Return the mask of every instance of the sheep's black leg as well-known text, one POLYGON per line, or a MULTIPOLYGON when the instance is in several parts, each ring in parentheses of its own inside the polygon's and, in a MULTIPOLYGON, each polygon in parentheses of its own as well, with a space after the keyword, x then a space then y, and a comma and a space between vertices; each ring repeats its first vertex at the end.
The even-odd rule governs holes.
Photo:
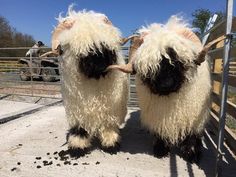
POLYGON ((102 150, 105 152, 112 154, 117 154, 117 153, 120 149, 120 143, 118 142, 116 142, 114 146, 108 146, 110 147, 102 146, 102 150))
POLYGON ((188 136, 180 143, 179 147, 182 154, 183 158, 190 162, 194 162, 198 163, 200 159, 201 155, 202 144, 201 135, 197 135, 193 134, 188 136))
POLYGON ((120 147, 120 145, 119 140, 120 142, 119 129, 117 128, 108 128, 104 129, 100 134, 100 138, 99 136, 101 142, 102 148, 102 150, 111 154, 115 154, 119 151, 120 147))
POLYGON ((68 147, 68 153, 73 157, 78 157, 83 156, 88 152, 88 148, 90 145, 90 137, 88 133, 85 129, 84 129, 80 127, 76 126, 72 128, 68 131, 67 137, 68 147))
POLYGON ((170 147, 167 142, 158 136, 155 137, 155 142, 153 148, 153 152, 155 157, 160 158, 167 156, 170 150, 170 147))

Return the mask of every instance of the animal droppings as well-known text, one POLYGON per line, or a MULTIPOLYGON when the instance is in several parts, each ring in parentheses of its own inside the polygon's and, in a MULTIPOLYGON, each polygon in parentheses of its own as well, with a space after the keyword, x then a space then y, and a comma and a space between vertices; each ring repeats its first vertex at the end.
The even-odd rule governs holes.
POLYGON ((10 170, 13 171, 14 171, 18 168, 15 167, 10 170))
POLYGON ((81 164, 83 165, 89 165, 89 163, 85 162, 83 163, 81 164))
POLYGON ((69 161, 65 161, 64 164, 67 165, 71 165, 71 162, 69 161))

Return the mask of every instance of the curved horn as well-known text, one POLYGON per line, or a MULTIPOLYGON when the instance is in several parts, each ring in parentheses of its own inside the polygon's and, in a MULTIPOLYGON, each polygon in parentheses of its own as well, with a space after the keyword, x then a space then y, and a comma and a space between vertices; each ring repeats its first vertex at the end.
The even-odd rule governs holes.
POLYGON ((125 73, 130 73, 135 74, 135 70, 133 65, 134 61, 132 60, 134 60, 132 56, 141 45, 143 42, 143 36, 137 35, 132 35, 127 38, 125 38, 121 39, 123 40, 122 42, 123 44, 127 42, 127 41, 131 39, 132 40, 131 43, 129 51, 129 60, 128 64, 124 65, 111 65, 108 67, 107 67, 106 71, 114 69, 121 71, 125 73))
POLYGON ((125 44, 130 40, 139 35, 132 35, 126 38, 122 38, 121 41, 121 45, 124 45, 125 44))
POLYGON ((131 43, 129 51, 129 60, 128 64, 124 65, 112 65, 106 68, 108 69, 105 70, 110 70, 114 69, 119 70, 125 73, 133 73, 134 75, 135 71, 135 70, 133 66, 133 57, 132 57, 135 52, 143 42, 143 39, 139 36, 141 35, 132 35, 127 38, 123 38, 122 40, 122 44, 124 44, 130 40, 130 39, 132 40, 131 43))
POLYGON ((64 21, 59 23, 57 27, 54 30, 52 34, 52 40, 51 38, 52 47, 52 51, 57 50, 58 46, 59 46, 60 42, 58 39, 59 36, 63 31, 68 30, 71 28, 72 28, 72 27, 75 22, 75 21, 71 19, 68 19, 64 21))
POLYGON ((203 62, 205 61, 205 57, 208 51, 212 46, 213 45, 225 39, 226 37, 227 36, 222 36, 220 37, 219 37, 216 39, 210 42, 205 46, 204 47, 202 50, 198 55, 196 59, 194 60, 195 64, 199 65, 203 62))
POLYGON ((106 71, 113 70, 111 69, 116 69, 121 71, 125 73, 134 73, 133 65, 130 63, 129 63, 125 65, 111 65, 107 67, 106 71))
POLYGON ((54 51, 50 51, 48 52, 47 52, 39 56, 41 58, 46 57, 52 54, 58 56, 58 52, 54 51))
POLYGON ((143 36, 135 35, 137 36, 133 36, 130 47, 129 52, 129 62, 132 62, 133 58, 133 55, 142 44, 143 42, 143 36))

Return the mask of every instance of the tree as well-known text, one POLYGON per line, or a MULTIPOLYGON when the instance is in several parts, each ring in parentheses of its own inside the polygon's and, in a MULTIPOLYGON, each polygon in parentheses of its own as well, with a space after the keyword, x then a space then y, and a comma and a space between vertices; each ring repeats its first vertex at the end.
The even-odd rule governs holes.
POLYGON ((201 38, 204 33, 204 31, 207 25, 209 19, 213 14, 217 14, 218 16, 217 21, 216 19, 216 23, 217 23, 222 20, 222 19, 225 15, 226 14, 220 11, 216 12, 211 12, 210 10, 206 9, 199 9, 195 10, 192 14, 193 19, 192 24, 193 28, 197 28, 199 30, 195 33, 201 38))
MULTIPOLYGON (((2 16, 0 16, 0 48, 9 47, 31 47, 35 42, 34 38, 30 35, 19 32, 14 28, 10 26, 9 21, 8 23, 7 19, 2 16)), ((24 56, 26 51, 27 50, 0 50, 0 56, 5 56, 3 57, 12 56, 10 57, 19 56, 24 56)))
POLYGON ((12 31, 10 26, 8 22, 4 17, 0 16, 0 47, 9 47, 11 45, 12 41, 12 31))

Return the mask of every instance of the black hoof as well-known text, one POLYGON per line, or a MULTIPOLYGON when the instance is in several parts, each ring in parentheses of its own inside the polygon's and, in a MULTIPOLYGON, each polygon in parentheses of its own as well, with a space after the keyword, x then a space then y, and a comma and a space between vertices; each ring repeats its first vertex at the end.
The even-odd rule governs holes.
POLYGON ((184 159, 189 162, 192 163, 199 163, 201 155, 201 151, 197 150, 192 146, 193 147, 182 147, 181 150, 183 159, 184 159))
POLYGON ((77 149, 73 148, 68 148, 68 155, 69 153, 70 157, 75 158, 79 158, 84 156, 89 153, 89 150, 88 149, 84 149, 76 148, 77 149))
POLYGON ((103 145, 102 149, 104 152, 112 154, 117 154, 118 151, 119 153, 120 147, 120 143, 116 142, 114 146, 104 147, 103 145))
POLYGON ((192 136, 189 136, 181 143, 180 150, 182 154, 183 159, 191 163, 199 163, 200 159, 201 159, 202 143, 201 139, 200 137, 195 135, 190 135, 192 136))
POLYGON ((153 147, 153 152, 155 157, 160 158, 168 156, 168 155, 170 151, 170 147, 166 144, 166 142, 159 138, 157 138, 155 143, 153 147))

